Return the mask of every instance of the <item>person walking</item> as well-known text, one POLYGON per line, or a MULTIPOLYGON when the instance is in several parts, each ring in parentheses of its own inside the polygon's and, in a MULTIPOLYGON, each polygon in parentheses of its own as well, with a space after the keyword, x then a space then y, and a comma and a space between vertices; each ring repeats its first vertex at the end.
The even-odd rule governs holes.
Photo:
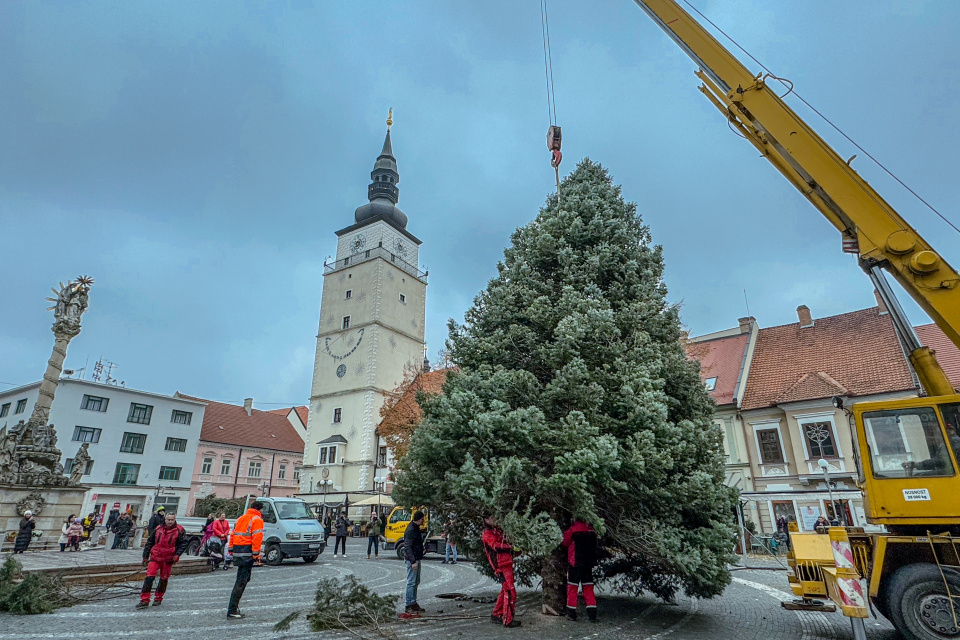
POLYGON ((415 513, 411 521, 406 527, 403 538, 403 551, 407 573, 405 600, 405 614, 416 614, 425 610, 417 603, 417 592, 420 581, 422 560, 424 553, 423 539, 421 527, 426 513, 422 510, 415 513))
POLYGON ((335 525, 335 532, 336 536, 335 543, 334 557, 337 557, 337 550, 342 544, 342 554, 344 558, 346 555, 346 541, 350 528, 353 524, 353 522, 349 520, 341 513, 337 518, 335 525))
POLYGON ((36 525, 36 521, 31 510, 26 510, 20 523, 18 533, 15 539, 14 554, 23 554, 27 549, 32 539, 33 532, 36 525))
POLYGON ((455 524, 455 517, 452 513, 443 527, 443 532, 445 540, 445 558, 442 563, 445 564, 457 564, 458 559, 456 534, 454 530, 455 524), (452 550, 453 558, 452 563, 450 559, 452 550))
POLYGON ((254 501, 243 516, 238 518, 231 537, 229 550, 237 567, 237 574, 235 584, 231 593, 227 611, 227 618, 237 619, 245 617, 239 608, 239 603, 252 574, 252 567, 260 562, 260 555, 262 544, 264 525, 261 512, 265 505, 259 501, 254 501))
POLYGON ((67 530, 68 544, 74 552, 79 550, 79 544, 83 534, 83 526, 81 518, 77 517, 72 520, 67 530))
POLYGON ((496 578, 501 585, 501 590, 491 617, 491 621, 509 628, 521 627, 521 622, 514 619, 517 594, 514 580, 513 559, 515 552, 513 546, 506 542, 504 532, 498 527, 494 516, 488 516, 484 521, 484 530, 482 536, 482 541, 485 553, 496 578))
POLYGON ((60 547, 60 552, 64 552, 66 547, 69 542, 69 538, 68 531, 71 524, 76 516, 72 513, 65 521, 61 529, 61 534, 58 540, 60 547))
POLYGON ((128 514, 124 512, 120 514, 113 527, 113 532, 116 534, 111 549, 123 549, 127 548, 127 538, 133 527, 133 522, 128 514))
POLYGON ((181 555, 186 551, 189 540, 185 533, 184 528, 176 522, 176 515, 172 513, 166 515, 163 524, 156 526, 150 534, 143 551, 143 563, 147 566, 146 575, 141 591, 140 602, 136 605, 136 609, 147 608, 150 604, 150 596, 155 578, 159 573, 159 579, 154 597, 153 606, 161 606, 173 565, 179 562, 181 555))
POLYGON ((332 521, 331 517, 328 512, 324 517, 322 523, 324 534, 324 542, 326 546, 329 537, 331 533, 331 529, 332 521))
POLYGON ((119 518, 120 514, 120 510, 115 508, 110 511, 105 525, 107 532, 112 531, 114 525, 119 518))
POLYGON ((383 531, 382 524, 378 517, 377 513, 374 512, 369 523, 367 525, 367 534, 368 540, 367 559, 371 559, 371 549, 373 550, 375 559, 378 559, 379 555, 379 538, 383 531))
POLYGON ((567 581, 567 618, 572 621, 577 621, 577 609, 578 591, 582 589, 588 617, 591 623, 597 622, 597 603, 594 591, 593 570, 597 563, 598 538, 593 527, 581 518, 575 518, 573 523, 564 533, 561 545, 567 549, 568 570, 567 581))
POLYGON ((165 523, 165 506, 161 505, 157 507, 157 508, 154 514, 149 518, 147 526, 148 530, 148 536, 152 534, 155 528, 165 523))

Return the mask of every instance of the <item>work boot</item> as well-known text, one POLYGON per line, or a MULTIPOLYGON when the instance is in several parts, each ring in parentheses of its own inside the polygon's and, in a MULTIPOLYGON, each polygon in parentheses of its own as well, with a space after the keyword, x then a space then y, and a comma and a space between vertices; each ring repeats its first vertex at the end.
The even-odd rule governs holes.
POLYGON ((226 617, 232 619, 240 619, 245 618, 245 615, 238 610, 233 612, 228 612, 226 617))
POLYGON ((494 615, 491 615, 490 620, 493 623, 497 624, 502 625, 503 623, 502 617, 494 615))
POLYGON ((504 625, 504 627, 509 628, 516 628, 522 626, 522 623, 518 620, 514 619, 509 623, 504 625))
POLYGON ((566 617, 568 620, 576 622, 578 618, 576 609, 569 607, 567 607, 566 613, 566 617))
POLYGON ((162 604, 162 600, 153 600, 155 601, 151 605, 155 607, 163 605, 162 604))
POLYGON ((596 607, 588 607, 587 612, 590 623, 598 623, 597 611, 596 607))
POLYGON ((149 605, 149 601, 140 601, 135 607, 135 609, 143 609, 148 607, 149 605))

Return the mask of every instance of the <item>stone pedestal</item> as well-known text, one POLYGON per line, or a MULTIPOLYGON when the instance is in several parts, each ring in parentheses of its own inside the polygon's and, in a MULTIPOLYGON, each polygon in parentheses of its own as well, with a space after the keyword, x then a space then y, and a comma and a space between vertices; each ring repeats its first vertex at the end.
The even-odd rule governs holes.
MULTIPOLYGON (((42 531, 44 535, 31 541, 31 549, 56 543, 61 533, 61 529, 67 517, 72 514, 82 516, 80 512, 87 489, 85 486, 63 487, 29 487, 7 484, 0 484, 0 526, 8 533, 18 531, 22 516, 18 511, 18 505, 23 501, 29 504, 28 508, 32 510, 37 522, 35 532, 42 531), (37 499, 42 499, 42 507, 37 499)), ((12 550, 12 544, 7 542, 4 536, 4 550, 12 550)))

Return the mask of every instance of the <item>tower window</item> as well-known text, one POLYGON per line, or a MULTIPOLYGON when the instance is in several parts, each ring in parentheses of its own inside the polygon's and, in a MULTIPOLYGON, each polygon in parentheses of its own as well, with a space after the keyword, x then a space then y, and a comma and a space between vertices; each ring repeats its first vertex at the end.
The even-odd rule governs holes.
POLYGON ((344 266, 345 266, 349 265, 350 261, 350 259, 351 258, 348 257, 344 258, 344 263, 343 261, 344 266))
POLYGON ((333 423, 341 423, 342 419, 342 408, 335 408, 333 414, 333 423))
POLYGON ((349 289, 345 291, 345 299, 351 299, 352 297, 352 290, 349 290, 349 289))
POLYGON ((399 301, 404 304, 406 303, 406 298, 405 294, 401 293, 399 295, 399 301))
POLYGON ((348 315, 349 316, 344 316, 342 320, 342 329, 345 330, 349 329, 350 325, 350 316, 348 315))

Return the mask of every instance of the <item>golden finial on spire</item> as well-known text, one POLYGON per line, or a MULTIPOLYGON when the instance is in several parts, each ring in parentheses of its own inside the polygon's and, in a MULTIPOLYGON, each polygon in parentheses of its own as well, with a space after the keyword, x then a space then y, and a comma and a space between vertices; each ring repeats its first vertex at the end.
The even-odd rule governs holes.
POLYGON ((388 114, 388 116, 386 122, 389 131, 393 123, 392 112, 392 108, 390 108, 388 114))

